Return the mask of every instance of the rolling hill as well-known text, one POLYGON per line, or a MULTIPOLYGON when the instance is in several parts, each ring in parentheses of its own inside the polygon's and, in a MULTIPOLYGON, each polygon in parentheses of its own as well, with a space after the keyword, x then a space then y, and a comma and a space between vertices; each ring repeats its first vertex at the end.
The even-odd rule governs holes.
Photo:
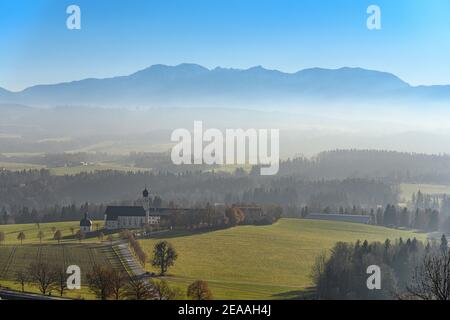
MULTIPOLYGON (((278 223, 268 226, 242 226, 213 232, 193 234, 175 234, 157 239, 141 240, 146 252, 151 252, 155 242, 164 239, 173 244, 180 256, 166 278, 171 284, 179 286, 185 292, 186 286, 199 278, 208 282, 216 299, 289 299, 303 296, 308 293, 312 284, 309 275, 316 256, 325 250, 329 250, 337 241, 354 242, 358 240, 383 241, 387 238, 394 239, 399 237, 425 240, 425 234, 421 234, 375 226, 327 221, 288 219, 281 219, 278 223)), ((151 266, 147 264, 148 270, 155 271, 151 266)))
MULTIPOLYGON (((266 226, 239 226, 234 228, 203 233, 175 232, 140 241, 150 258, 155 242, 162 240, 167 240, 176 247, 179 257, 165 278, 169 283, 185 292, 187 286, 195 280, 200 279, 208 281, 215 299, 291 299, 308 296, 313 289, 309 275, 316 256, 322 252, 331 249, 337 241, 353 242, 357 240, 383 241, 387 238, 394 239, 401 237, 405 239, 415 237, 420 240, 426 240, 425 234, 367 225, 339 222, 290 219, 281 219, 277 224, 266 226)), ((77 228, 78 222, 43 223, 39 227, 46 233, 41 245, 37 237, 38 229, 36 224, 0 226, 0 230, 6 234, 6 241, 0 245, 0 282, 17 289, 19 285, 14 282, 14 272, 34 261, 38 251, 41 257, 47 256, 56 261, 70 258, 70 263, 80 264, 87 268, 96 260, 115 264, 119 263, 107 241, 101 242, 96 238, 86 239, 81 243, 74 239, 66 239, 59 244, 51 237, 53 228, 60 229, 65 237, 71 234, 70 227, 77 228), (24 231, 27 237, 22 246, 17 239, 18 231, 24 231)), ((80 292, 71 293, 75 297, 80 294, 89 299, 94 297, 85 288, 80 292)), ((36 292, 36 287, 28 287, 29 291, 36 292)), ((147 270, 155 271, 147 262, 147 270)))

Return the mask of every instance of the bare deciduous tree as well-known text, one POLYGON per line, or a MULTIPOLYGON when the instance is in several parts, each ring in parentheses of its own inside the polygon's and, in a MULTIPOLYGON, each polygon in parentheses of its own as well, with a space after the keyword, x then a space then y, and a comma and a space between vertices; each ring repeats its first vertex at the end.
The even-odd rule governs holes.
POLYGON ((107 238, 110 243, 111 246, 114 240, 113 236, 110 234, 110 236, 109 234, 107 238))
POLYGON ((153 299, 154 295, 153 291, 151 287, 148 283, 143 280, 133 280, 131 281, 130 281, 126 289, 126 295, 128 299, 133 300, 146 300, 153 299))
POLYGON ((59 245, 62 238, 62 234, 60 230, 57 230, 54 234, 54 235, 53 239, 58 241, 58 243, 59 245))
POLYGON ((54 269, 48 264, 44 262, 38 262, 36 263, 32 263, 29 267, 29 273, 30 279, 37 283, 40 291, 44 296, 55 282, 55 274, 54 269))
POLYGON ((129 280, 129 276, 123 271, 121 271, 113 269, 112 271, 111 269, 111 286, 112 296, 113 296, 115 300, 120 300, 122 297, 124 293, 124 289, 127 284, 129 280))
POLYGON ((23 244, 23 239, 24 241, 26 237, 24 232, 22 231, 20 232, 19 233, 17 237, 17 239, 21 241, 21 244, 23 244))
POLYGON ((45 235, 43 231, 41 230, 39 230, 37 236, 40 242, 41 243, 42 243, 42 239, 43 239, 45 235))
POLYGON ((450 255, 448 251, 447 252, 431 253, 426 256, 425 257, 422 265, 417 268, 413 277, 413 285, 407 287, 408 293, 414 298, 425 300, 450 300, 450 255))
POLYGON ((155 280, 150 282, 153 289, 154 294, 154 298, 160 300, 173 300, 178 298, 182 298, 182 293, 179 289, 175 288, 171 288, 168 284, 167 281, 161 280, 155 280))
POLYGON ((62 298, 67 288, 67 278, 68 276, 65 269, 64 265, 62 265, 54 268, 55 281, 54 282, 54 287, 58 292, 62 298))
POLYGON ((78 230, 80 231, 77 231, 76 235, 75 235, 79 242, 80 242, 84 239, 86 235, 85 234, 82 230, 78 230))
POLYGON ((112 278, 112 273, 113 273, 112 269, 107 267, 95 265, 90 273, 88 273, 86 277, 89 285, 90 290, 101 300, 107 300, 112 294, 112 286, 111 282, 112 278))
POLYGON ((29 278, 27 273, 21 270, 16 273, 16 283, 20 284, 21 286, 21 291, 24 292, 25 283, 29 281, 29 278))

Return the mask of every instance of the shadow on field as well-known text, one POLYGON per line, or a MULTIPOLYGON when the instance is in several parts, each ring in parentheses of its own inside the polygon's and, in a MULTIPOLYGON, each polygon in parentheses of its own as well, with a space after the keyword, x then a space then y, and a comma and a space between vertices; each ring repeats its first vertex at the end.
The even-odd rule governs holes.
POLYGON ((315 288, 313 287, 309 287, 302 290, 297 290, 289 291, 277 294, 275 294, 272 296, 274 299, 283 300, 315 300, 315 288))

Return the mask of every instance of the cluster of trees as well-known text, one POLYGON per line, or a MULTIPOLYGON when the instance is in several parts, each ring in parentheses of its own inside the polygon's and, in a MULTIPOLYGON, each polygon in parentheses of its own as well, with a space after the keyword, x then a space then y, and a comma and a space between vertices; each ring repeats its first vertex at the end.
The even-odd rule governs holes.
POLYGON ((372 220, 374 224, 392 227, 401 227, 431 231, 435 231, 439 230, 440 215, 438 210, 428 209, 421 209, 417 208, 413 213, 407 208, 397 208, 396 206, 388 204, 385 209, 378 208, 376 212, 371 209, 372 220))
POLYGON ((17 271, 15 279, 16 283, 20 284, 22 292, 26 291, 24 286, 28 283, 35 283, 38 287, 39 291, 44 295, 51 295, 54 290, 62 297, 67 289, 67 275, 65 265, 53 265, 46 262, 32 262, 26 270, 17 271))
POLYGON ((279 175, 286 175, 301 174, 305 177, 311 179, 345 179, 351 177, 385 179, 383 180, 398 183, 404 182, 419 183, 427 183, 446 184, 450 179, 450 155, 434 155, 391 151, 375 150, 333 150, 320 153, 312 159, 300 157, 281 163, 279 175))
POLYGON ((231 227, 242 224, 263 225, 271 224, 279 220, 283 213, 282 207, 278 205, 268 205, 261 207, 253 204, 249 205, 242 204, 242 205, 223 206, 213 207, 207 204, 205 208, 191 210, 187 213, 177 213, 171 214, 165 222, 165 226, 174 229, 190 229, 208 228, 219 229, 231 227), (242 207, 253 208, 261 212, 261 216, 255 216, 250 213, 246 213, 240 208, 242 207))
MULTIPOLYGON (((136 300, 167 300, 184 299, 183 292, 178 288, 171 287, 165 280, 159 279, 155 279, 147 280, 130 278, 126 273, 115 270, 111 267, 95 266, 92 271, 88 274, 87 278, 90 290, 95 294, 98 299, 105 300, 110 299, 119 300, 123 299, 136 300)), ((186 296, 193 300, 209 300, 213 299, 212 293, 206 281, 198 280, 188 286, 186 296)))
POLYGON ((240 202, 266 204, 276 204, 284 206, 308 206, 319 210, 328 207, 338 208, 340 206, 346 207, 351 206, 372 207, 382 204, 397 202, 399 192, 397 188, 391 184, 380 181, 361 179, 327 180, 310 181, 294 175, 286 177, 274 177, 266 179, 259 177, 260 185, 243 191, 242 196, 229 192, 225 196, 225 202, 230 203, 240 202))
POLYGON ((26 206, 11 207, 9 211, 4 206, 0 212, 0 224, 16 223, 21 224, 42 222, 41 223, 53 222, 72 221, 78 220, 88 211, 90 218, 99 220, 103 219, 106 206, 102 204, 92 204, 82 203, 78 206, 73 203, 69 205, 53 205, 39 210, 34 208, 32 209, 26 206))
POLYGON ((223 226, 224 222, 224 216, 220 211, 208 204, 207 204, 205 208, 192 209, 187 212, 179 211, 175 211, 171 214, 165 219, 161 223, 161 227, 166 227, 179 230, 188 230, 204 228, 217 228, 223 226))
POLYGON ((244 213, 241 209, 234 207, 229 207, 225 209, 225 215, 224 224, 228 224, 232 226, 235 226, 242 223, 246 220, 246 217, 244 213))
MULTIPOLYGON (((164 280, 160 281, 148 281, 132 278, 124 271, 113 268, 107 265, 95 265, 92 269, 86 276, 87 285, 89 289, 97 298, 102 300, 111 299, 117 300, 124 299, 137 300, 162 299, 166 300, 180 298, 182 294, 176 289, 171 289, 164 280)), ((36 285, 42 295, 52 295, 55 290, 61 298, 68 289, 67 284, 67 274, 64 266, 54 266, 46 262, 32 263, 27 270, 17 272, 15 282, 21 285, 22 292, 25 292, 25 287, 28 283, 32 283, 36 285)))
POLYGON ((307 206, 299 208, 287 208, 291 215, 305 217, 310 213, 340 214, 357 215, 370 215, 372 224, 389 227, 399 227, 429 231, 436 231, 441 230, 445 231, 446 226, 450 229, 450 220, 443 224, 440 224, 441 216, 440 212, 435 209, 421 209, 417 208, 413 211, 412 211, 405 207, 401 208, 387 203, 385 209, 378 207, 376 210, 372 208, 368 209, 357 206, 349 207, 340 207, 337 209, 331 207, 327 207, 320 209, 307 206))
MULTIPOLYGON (((450 267, 447 261, 449 252, 447 239, 443 236, 440 243, 429 243, 425 244, 415 239, 404 241, 400 238, 394 242, 387 240, 383 243, 365 241, 361 244, 360 240, 354 244, 339 242, 333 248, 329 257, 323 254, 318 257, 312 270, 311 277, 316 286, 316 291, 318 299, 363 299, 422 298, 426 295, 417 295, 420 290, 425 290, 422 282, 428 282, 430 277, 440 277, 440 279, 450 279, 450 268, 440 268, 446 263, 450 267), (369 290, 367 286, 367 268, 371 265, 376 265, 380 267, 381 273, 381 290, 369 290), (440 262, 437 276, 428 274, 430 261, 440 262)), ((447 298, 450 297, 450 283, 446 281, 440 284, 439 291, 443 285, 447 293, 447 298)), ((436 297, 429 292, 431 296, 436 297)))
POLYGON ((423 193, 419 190, 417 193, 413 193, 412 196, 410 206, 414 208, 425 209, 425 208, 440 209, 440 200, 441 196, 435 195, 425 194, 423 193))
MULTIPOLYGON (((298 175, 310 180, 358 178, 381 178, 395 182, 440 183, 446 183, 450 177, 450 155, 434 155, 378 150, 332 150, 323 152, 312 158, 300 157, 280 162, 279 176, 287 176, 298 175)), ((84 163, 107 162, 113 162, 125 165, 133 164, 136 168, 150 168, 154 171, 168 172, 177 174, 189 171, 204 171, 213 169, 217 166, 198 165, 194 166, 181 166, 173 165, 170 159, 170 153, 166 152, 156 153, 139 153, 133 152, 127 155, 115 155, 98 152, 96 153, 56 153, 40 155, 22 156, 0 156, 0 162, 29 163, 51 167, 77 166, 84 163)), ((252 170, 250 174, 259 175, 259 169, 256 165, 252 170)), ((242 170, 237 170, 237 175, 244 176, 247 174, 242 170)), ((42 148, 41 142, 38 147, 42 148)))

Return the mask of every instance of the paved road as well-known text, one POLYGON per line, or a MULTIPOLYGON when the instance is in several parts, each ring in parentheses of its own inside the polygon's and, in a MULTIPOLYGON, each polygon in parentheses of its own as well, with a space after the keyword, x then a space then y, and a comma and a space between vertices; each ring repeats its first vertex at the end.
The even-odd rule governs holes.
POLYGON ((51 296, 47 296, 36 294, 25 293, 7 290, 0 290, 0 297, 1 299, 10 300, 68 300, 68 299, 57 297, 51 296))
POLYGON ((142 267, 140 263, 138 263, 132 254, 130 250, 127 242, 123 242, 118 245, 118 247, 121 257, 125 262, 133 274, 133 276, 140 277, 144 275, 145 271, 142 267))

